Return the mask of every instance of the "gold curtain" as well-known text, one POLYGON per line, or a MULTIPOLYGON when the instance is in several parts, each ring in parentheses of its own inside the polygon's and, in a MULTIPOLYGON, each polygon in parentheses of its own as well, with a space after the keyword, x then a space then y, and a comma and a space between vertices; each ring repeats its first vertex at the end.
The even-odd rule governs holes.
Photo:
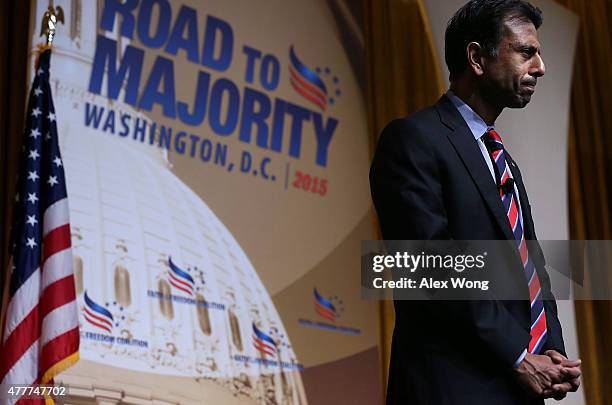
MULTIPOLYGON (((368 83, 367 93, 369 126, 372 153, 376 144, 377 138, 383 128, 391 119, 408 115, 436 101, 444 91, 444 87, 434 46, 423 5, 420 0, 365 0, 366 71, 368 83)), ((384 301, 380 304, 381 318, 381 357, 384 387, 386 386, 391 337, 394 323, 394 309, 391 301, 384 301)), ((378 225, 373 214, 376 230, 378 225)))
POLYGON ((30 1, 0 1, 0 36, 3 40, 0 49, 0 216, 0 302, 4 288, 4 282, 6 277, 8 234, 10 228, 19 152, 21 144, 27 87, 26 79, 29 42, 28 37, 30 5, 30 1))
MULTIPOLYGON (((608 0, 556 0, 580 17, 580 25, 574 67, 572 88, 569 142, 569 191, 570 235, 573 240, 612 240, 612 223, 611 218, 612 198, 612 81, 610 74, 612 67, 612 27, 612 3, 608 0)), ((580 355, 583 360, 583 386, 588 405, 612 405, 612 347, 610 336, 612 332, 612 301, 576 301, 575 306, 580 355)), ((608 273, 607 287, 612 289, 612 275, 608 273)))

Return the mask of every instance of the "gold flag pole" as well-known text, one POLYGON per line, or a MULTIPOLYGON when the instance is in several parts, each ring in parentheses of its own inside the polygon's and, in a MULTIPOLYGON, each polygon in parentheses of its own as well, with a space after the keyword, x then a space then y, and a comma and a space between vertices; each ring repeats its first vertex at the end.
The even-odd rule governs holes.
POLYGON ((40 33, 40 36, 46 36, 46 44, 39 45, 39 51, 41 52, 47 49, 51 49, 53 40, 55 36, 56 27, 60 22, 64 25, 64 14, 63 10, 60 6, 54 7, 54 3, 53 0, 50 0, 48 8, 43 15, 40 33))

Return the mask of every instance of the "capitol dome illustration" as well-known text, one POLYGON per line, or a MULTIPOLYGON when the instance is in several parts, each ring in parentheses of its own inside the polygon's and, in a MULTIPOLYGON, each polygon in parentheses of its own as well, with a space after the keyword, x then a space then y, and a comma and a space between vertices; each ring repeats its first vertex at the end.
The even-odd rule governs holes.
MULTIPOLYGON (((80 311, 81 361, 55 380, 70 386, 70 396, 59 400, 65 403, 122 403, 307 404, 299 364, 273 301, 253 266, 235 238, 202 199, 174 175, 163 149, 86 126, 83 117, 86 103, 111 111, 118 117, 123 113, 147 122, 151 119, 130 106, 87 92, 88 78, 78 72, 91 71, 95 43, 97 14, 102 6, 88 7, 89 2, 74 0, 55 1, 64 9, 67 24, 58 29, 51 64, 52 89, 58 118, 58 126, 69 199, 76 285, 80 311)), ((48 3, 39 1, 32 19, 38 22, 48 3)))

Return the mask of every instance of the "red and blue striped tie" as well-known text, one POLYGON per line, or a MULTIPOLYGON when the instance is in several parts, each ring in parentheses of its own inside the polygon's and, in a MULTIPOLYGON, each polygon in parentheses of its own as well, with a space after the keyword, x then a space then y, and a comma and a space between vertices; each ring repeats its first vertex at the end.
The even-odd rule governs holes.
POLYGON ((482 138, 495 165, 496 177, 502 203, 514 235, 521 258, 529 289, 531 308, 531 338, 528 349, 530 353, 538 353, 546 339, 547 328, 546 319, 542 297, 540 281, 533 263, 530 259, 523 228, 520 220, 517 200, 512 181, 506 183, 510 175, 505 155, 505 150, 500 135, 494 130, 489 130, 482 138))

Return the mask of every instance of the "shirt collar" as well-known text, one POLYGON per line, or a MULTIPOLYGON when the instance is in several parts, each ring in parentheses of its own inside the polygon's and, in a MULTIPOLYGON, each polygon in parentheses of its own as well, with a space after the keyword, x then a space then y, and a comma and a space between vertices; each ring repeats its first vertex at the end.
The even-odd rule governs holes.
POLYGON ((486 124, 482 117, 481 117, 468 105, 461 99, 452 92, 452 90, 448 90, 446 94, 457 109, 467 124, 476 140, 480 139, 487 131, 494 128, 494 124, 490 126, 486 124))

